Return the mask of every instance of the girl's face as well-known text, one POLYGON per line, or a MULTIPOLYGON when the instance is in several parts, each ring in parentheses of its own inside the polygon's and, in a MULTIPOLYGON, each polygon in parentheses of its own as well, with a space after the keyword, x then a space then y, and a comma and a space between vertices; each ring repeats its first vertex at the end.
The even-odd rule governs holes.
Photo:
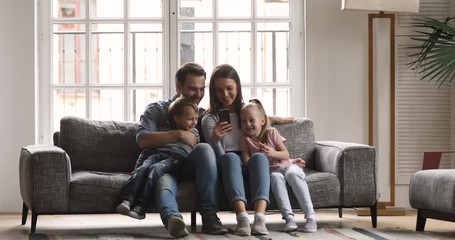
POLYGON ((256 107, 248 107, 243 109, 242 109, 240 114, 241 122, 241 126, 244 133, 248 136, 254 139, 258 139, 261 133, 263 125, 265 124, 265 120, 264 117, 256 107))
POLYGON ((237 96, 237 85, 235 81, 235 80, 228 78, 220 78, 216 80, 215 79, 214 85, 216 96, 218 100, 222 103, 224 109, 225 108, 229 108, 232 113, 234 109, 230 109, 233 107, 233 103, 237 96))
POLYGON ((178 129, 190 131, 192 129, 197 125, 198 117, 198 113, 194 111, 194 109, 189 106, 186 106, 181 114, 177 116, 173 116, 174 122, 175 122, 178 129))

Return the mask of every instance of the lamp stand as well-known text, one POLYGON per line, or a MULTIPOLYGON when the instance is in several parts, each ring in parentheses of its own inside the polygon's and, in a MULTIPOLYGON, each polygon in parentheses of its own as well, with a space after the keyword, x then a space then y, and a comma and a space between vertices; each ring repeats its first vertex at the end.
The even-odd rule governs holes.
MULTIPOLYGON (((375 93, 375 88, 374 57, 374 47, 373 23, 374 19, 390 19, 390 61, 389 59, 390 68, 389 85, 390 83, 389 99, 390 103, 389 110, 389 120, 388 118, 390 128, 389 135, 389 165, 390 197, 390 201, 378 201, 378 216, 402 216, 406 214, 404 208, 395 207, 395 14, 386 14, 382 12, 368 14, 368 106, 369 110, 368 115, 368 144, 374 146, 375 144, 374 137, 377 136, 379 131, 374 123, 375 115, 375 102, 377 97, 375 93)), ((358 209, 356 213, 360 216, 370 215, 369 209, 358 209)))

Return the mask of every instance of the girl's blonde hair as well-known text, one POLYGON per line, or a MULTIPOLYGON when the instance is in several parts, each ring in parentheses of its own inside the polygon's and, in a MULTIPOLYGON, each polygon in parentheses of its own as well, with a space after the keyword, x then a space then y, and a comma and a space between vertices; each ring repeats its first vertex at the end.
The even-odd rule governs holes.
POLYGON ((258 140, 263 143, 265 143, 267 142, 269 127, 270 129, 269 121, 268 117, 262 104, 258 99, 251 99, 243 106, 241 110, 242 110, 250 108, 256 108, 264 118, 265 122, 266 123, 262 126, 260 135, 258 140))

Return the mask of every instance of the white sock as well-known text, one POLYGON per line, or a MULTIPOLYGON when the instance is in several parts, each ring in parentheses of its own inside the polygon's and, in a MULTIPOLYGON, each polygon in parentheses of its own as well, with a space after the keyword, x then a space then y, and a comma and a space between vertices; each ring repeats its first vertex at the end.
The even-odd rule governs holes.
POLYGON ((315 214, 306 214, 305 217, 305 219, 308 219, 306 220, 311 219, 316 220, 315 214))
POLYGON ((261 212, 257 212, 254 214, 254 218, 255 220, 258 219, 264 220, 265 218, 265 214, 261 212))
POLYGON ((239 215, 238 213, 236 217, 237 219, 238 220, 242 218, 248 218, 248 214, 245 210, 244 212, 240 212, 239 215))

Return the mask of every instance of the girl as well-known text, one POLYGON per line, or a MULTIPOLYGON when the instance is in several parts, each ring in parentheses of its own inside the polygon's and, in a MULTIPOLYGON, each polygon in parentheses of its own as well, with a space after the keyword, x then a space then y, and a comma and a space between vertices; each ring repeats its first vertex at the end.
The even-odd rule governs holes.
POLYGON ((290 160, 289 152, 284 144, 286 140, 279 133, 275 128, 268 126, 268 118, 260 101, 256 99, 254 99, 242 107, 240 115, 242 129, 246 136, 243 136, 240 141, 240 147, 242 151, 242 159, 244 160, 249 158, 252 153, 263 152, 267 157, 270 164, 270 177, 271 189, 275 197, 285 223, 284 230, 286 232, 292 231, 297 229, 287 191, 286 182, 290 185, 298 201, 307 221, 303 228, 303 232, 316 232, 317 228, 313 206, 310 196, 308 186, 305 180, 305 174, 301 167, 292 163, 295 161, 304 161, 300 159, 290 160))

